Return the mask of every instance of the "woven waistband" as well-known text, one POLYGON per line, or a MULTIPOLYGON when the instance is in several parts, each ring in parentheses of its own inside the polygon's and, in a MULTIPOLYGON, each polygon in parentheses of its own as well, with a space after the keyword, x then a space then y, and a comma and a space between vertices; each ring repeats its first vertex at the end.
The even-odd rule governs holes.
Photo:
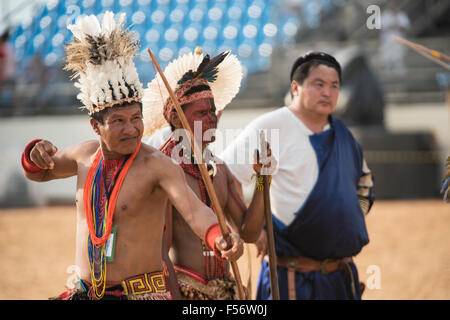
POLYGON ((163 271, 156 271, 158 272, 146 273, 130 277, 122 281, 122 286, 124 290, 124 294, 128 295, 133 294, 159 293, 164 293, 168 291, 166 286, 165 279, 163 271))
MULTIPOLYGON (((143 296, 146 299, 171 299, 171 295, 166 286, 165 279, 163 271, 157 271, 155 272, 142 274, 130 277, 122 281, 107 281, 104 295, 106 296, 119 298, 124 297, 128 299, 135 297, 138 299, 143 296)), ((92 298, 92 286, 89 281, 81 280, 79 282, 80 286, 78 289, 72 290, 68 293, 63 293, 64 296, 69 296, 75 294, 86 294, 87 299, 92 298)), ((58 297, 61 298, 65 297, 58 297)))
POLYGON ((196 272, 182 267, 177 265, 173 265, 175 271, 186 275, 204 284, 207 284, 208 282, 208 281, 205 276, 202 275, 196 272))

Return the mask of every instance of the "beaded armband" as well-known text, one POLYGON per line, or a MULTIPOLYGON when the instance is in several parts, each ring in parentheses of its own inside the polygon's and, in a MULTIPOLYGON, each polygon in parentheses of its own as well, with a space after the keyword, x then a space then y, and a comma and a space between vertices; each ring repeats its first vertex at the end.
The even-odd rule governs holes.
MULTIPOLYGON (((264 176, 262 175, 256 174, 255 189, 261 191, 265 190, 264 189, 264 176)), ((269 186, 270 186, 272 178, 272 176, 268 176, 268 178, 269 186)))

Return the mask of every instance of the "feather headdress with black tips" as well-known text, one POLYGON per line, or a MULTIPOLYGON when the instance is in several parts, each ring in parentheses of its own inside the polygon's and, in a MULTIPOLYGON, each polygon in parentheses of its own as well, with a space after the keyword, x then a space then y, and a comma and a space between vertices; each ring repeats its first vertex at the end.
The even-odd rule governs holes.
POLYGON ((82 17, 73 25, 66 27, 74 34, 74 41, 66 46, 66 63, 65 70, 73 71, 73 78, 78 80, 74 85, 81 90, 77 97, 83 104, 83 108, 87 108, 90 114, 97 112, 109 107, 127 102, 136 102, 141 101, 143 90, 133 59, 139 47, 139 41, 135 40, 135 34, 123 28, 125 14, 121 14, 116 22, 114 15, 111 11, 106 11, 101 22, 93 15, 82 17))
MULTIPOLYGON (((164 74, 178 101, 182 105, 204 98, 213 98, 216 109, 216 113, 224 109, 238 93, 243 75, 241 64, 235 55, 228 51, 219 54, 211 59, 209 55, 203 56, 202 48, 198 48, 193 52, 183 55, 169 63, 165 69, 164 74)), ((149 136, 159 129, 168 125, 168 114, 174 110, 174 106, 167 90, 163 85, 163 81, 159 72, 144 91, 143 102, 144 130, 144 136, 149 136)))

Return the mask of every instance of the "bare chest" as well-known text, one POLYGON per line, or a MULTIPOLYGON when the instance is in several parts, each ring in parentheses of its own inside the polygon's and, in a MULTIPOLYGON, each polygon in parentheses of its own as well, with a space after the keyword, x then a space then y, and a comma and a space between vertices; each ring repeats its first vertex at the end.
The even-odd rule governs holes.
MULTIPOLYGON (((227 202, 228 197, 228 193, 226 172, 219 167, 216 174, 212 179, 214 190, 217 197, 219 201, 220 207, 224 208, 227 202)), ((199 179, 190 174, 185 172, 186 180, 189 186, 194 192, 202 202, 211 205, 211 197, 207 191, 206 185, 201 178, 199 179)))
MULTIPOLYGON (((97 196, 98 203, 93 206, 98 212, 107 209, 113 220, 114 224, 127 225, 143 222, 146 224, 152 220, 153 213, 157 212, 157 220, 161 219, 161 212, 167 197, 161 189, 156 188, 156 184, 152 177, 144 171, 137 164, 131 166, 129 170, 125 172, 122 180, 110 185, 109 188, 105 188, 104 181, 97 181, 97 187, 102 184, 97 196)), ((90 165, 82 165, 79 166, 77 185, 76 200, 79 215, 79 219, 84 219, 88 210, 88 205, 93 203, 90 200, 93 195, 93 182, 90 182, 87 178, 90 165)))

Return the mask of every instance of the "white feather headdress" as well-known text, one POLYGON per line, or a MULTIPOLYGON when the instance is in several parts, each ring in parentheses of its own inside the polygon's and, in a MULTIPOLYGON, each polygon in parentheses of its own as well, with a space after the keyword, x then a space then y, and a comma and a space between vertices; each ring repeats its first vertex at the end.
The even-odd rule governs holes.
POLYGON ((136 102, 141 101, 143 89, 134 64, 133 58, 139 47, 139 41, 134 40, 135 34, 123 28, 125 14, 121 14, 116 23, 113 12, 106 10, 101 24, 95 15, 86 16, 80 19, 73 25, 66 27, 74 34, 74 41, 66 46, 66 65, 63 69, 75 72, 71 78, 79 78, 75 85, 81 92, 76 96, 82 103, 84 108, 91 114, 112 106, 126 102, 136 102))
MULTIPOLYGON (((238 93, 243 75, 241 64, 236 56, 227 51, 211 59, 207 56, 203 56, 201 49, 197 48, 195 53, 190 52, 170 62, 164 70, 164 74, 170 86, 178 98, 180 88, 193 79, 189 76, 192 75, 204 64, 207 69, 209 64, 209 71, 202 72, 203 81, 207 82, 212 94, 217 112, 224 109, 238 93)), ((152 82, 148 83, 148 87, 144 89, 143 103, 144 132, 143 136, 149 136, 159 129, 169 125, 164 115, 164 104, 171 103, 169 95, 159 72, 152 82)))

